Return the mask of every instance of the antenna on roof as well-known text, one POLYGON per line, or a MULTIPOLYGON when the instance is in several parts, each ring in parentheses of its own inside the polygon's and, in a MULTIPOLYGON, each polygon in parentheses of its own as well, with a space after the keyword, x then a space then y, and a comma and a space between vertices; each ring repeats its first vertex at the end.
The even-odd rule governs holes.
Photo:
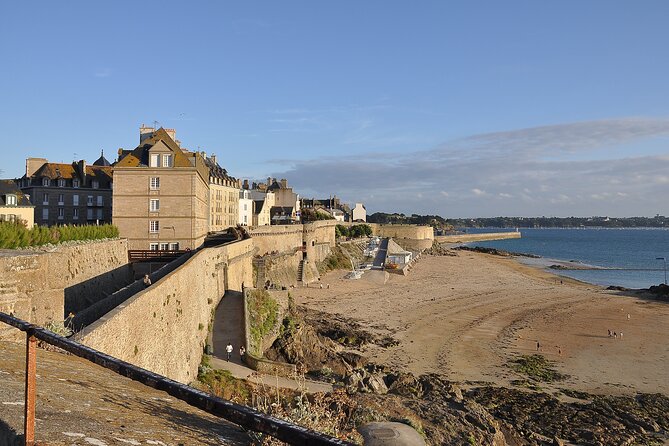
POLYGON ((153 121, 154 127, 154 129, 157 130, 158 128, 158 124, 160 123, 156 120, 153 121))
POLYGON ((73 157, 74 161, 77 161, 78 155, 77 153, 73 153, 73 157))

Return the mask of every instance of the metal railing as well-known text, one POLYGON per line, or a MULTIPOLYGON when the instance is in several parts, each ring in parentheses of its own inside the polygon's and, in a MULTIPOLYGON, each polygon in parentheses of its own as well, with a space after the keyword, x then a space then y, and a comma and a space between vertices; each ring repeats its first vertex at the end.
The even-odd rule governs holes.
POLYGON ((353 444, 262 413, 251 408, 233 403, 206 393, 131 364, 83 345, 10 315, 0 312, 0 321, 26 332, 26 364, 24 429, 26 446, 35 446, 36 361, 37 339, 57 347, 79 357, 83 358, 118 374, 139 382, 152 388, 166 392, 172 396, 204 411, 229 421, 246 429, 266 434, 292 445, 351 445, 353 444))
POLYGON ((190 251, 182 250, 128 250, 128 258, 129 262, 150 261, 164 261, 168 262, 173 260, 190 251))

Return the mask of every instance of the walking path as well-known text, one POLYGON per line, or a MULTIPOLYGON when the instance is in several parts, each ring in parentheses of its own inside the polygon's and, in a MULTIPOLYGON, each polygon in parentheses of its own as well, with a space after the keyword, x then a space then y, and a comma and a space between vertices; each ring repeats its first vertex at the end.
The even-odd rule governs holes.
POLYGON ((228 291, 225 295, 216 309, 213 327, 213 355, 211 363, 214 368, 230 371, 235 378, 244 379, 259 384, 306 391, 310 393, 321 392, 330 392, 334 389, 331 384, 301 379, 294 379, 259 373, 252 369, 245 366, 241 361, 238 348, 245 343, 243 320, 244 316, 243 297, 240 292, 228 291), (230 361, 226 361, 226 346, 229 342, 233 345, 233 353, 230 361))

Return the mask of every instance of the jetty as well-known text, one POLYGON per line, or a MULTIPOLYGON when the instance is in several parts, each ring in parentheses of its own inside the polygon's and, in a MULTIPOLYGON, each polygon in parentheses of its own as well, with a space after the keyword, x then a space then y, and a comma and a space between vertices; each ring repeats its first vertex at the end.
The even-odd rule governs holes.
POLYGON ((488 241, 510 239, 516 239, 521 238, 521 232, 517 231, 511 231, 507 232, 483 233, 471 234, 473 233, 465 234, 460 234, 440 236, 434 236, 435 240, 440 243, 467 243, 481 241, 488 241))

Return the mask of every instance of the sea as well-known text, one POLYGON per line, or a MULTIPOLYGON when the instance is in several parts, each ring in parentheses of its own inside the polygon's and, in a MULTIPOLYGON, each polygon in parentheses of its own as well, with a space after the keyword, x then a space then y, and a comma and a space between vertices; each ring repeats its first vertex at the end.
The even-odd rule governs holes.
MULTIPOLYGON (((665 282, 666 262, 657 258, 669 259, 669 229, 643 228, 620 229, 616 228, 550 229, 519 229, 523 238, 495 241, 470 243, 467 245, 494 248, 508 251, 538 255, 539 259, 520 257, 519 260, 524 263, 548 267, 553 264, 564 264, 590 268, 574 270, 548 270, 554 273, 601 286, 618 286, 637 289, 645 288, 665 282)), ((491 232, 503 232, 509 229, 490 228, 472 229, 461 229, 468 233, 491 232)))

